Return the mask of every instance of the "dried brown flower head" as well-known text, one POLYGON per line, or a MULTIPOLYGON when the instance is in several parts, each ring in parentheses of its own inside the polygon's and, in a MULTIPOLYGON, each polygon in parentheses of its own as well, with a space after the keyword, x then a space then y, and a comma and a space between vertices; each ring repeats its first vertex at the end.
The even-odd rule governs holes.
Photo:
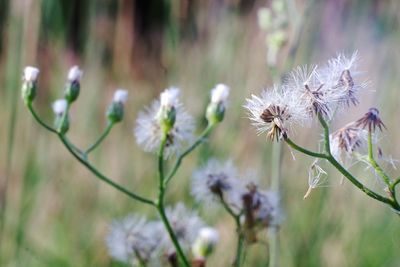
POLYGON ((287 130, 284 126, 284 121, 288 120, 291 116, 288 112, 288 111, 287 107, 283 106, 283 107, 276 105, 270 105, 269 107, 264 110, 260 116, 260 120, 261 118, 265 123, 269 123, 272 125, 270 129, 267 134, 267 136, 270 140, 274 140, 275 138, 278 142, 280 138, 286 139, 287 137, 287 130))
POLYGON ((356 121, 356 126, 358 126, 368 130, 370 132, 375 132, 376 128, 378 127, 381 132, 383 128, 386 129, 386 127, 382 121, 379 116, 379 110, 376 108, 370 108, 369 110, 363 117, 356 121))

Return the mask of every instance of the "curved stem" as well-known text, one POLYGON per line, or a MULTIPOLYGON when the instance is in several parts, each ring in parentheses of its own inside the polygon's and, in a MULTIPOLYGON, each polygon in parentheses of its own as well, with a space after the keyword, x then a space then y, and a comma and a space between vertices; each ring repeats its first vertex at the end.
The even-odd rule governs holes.
POLYGON ((300 146, 293 142, 290 138, 286 138, 285 140, 287 144, 291 147, 296 150, 312 157, 323 158, 327 158, 327 154, 326 156, 325 154, 312 151, 311 151, 300 146))
POLYGON ((180 155, 176 161, 176 162, 170 173, 169 173, 167 177, 164 181, 164 186, 166 186, 176 173, 182 162, 183 158, 193 151, 193 150, 205 140, 212 130, 214 128, 215 124, 209 124, 206 128, 201 134, 197 140, 186 150, 180 155))
POLYGON ((64 136, 60 134, 58 134, 59 137, 61 141, 71 154, 81 163, 95 175, 96 177, 105 182, 119 191, 132 198, 143 203, 155 206, 155 203, 151 200, 144 197, 142 197, 130 191, 124 187, 118 184, 107 177, 100 172, 85 159, 83 158, 79 155, 70 147, 68 139, 64 136))
MULTIPOLYGON (((31 102, 30 102, 26 104, 28 108, 31 113, 36 121, 47 130, 53 133, 58 135, 58 131, 44 122, 38 115, 35 111, 33 107, 31 102)), ((81 150, 67 140, 66 141, 71 148, 76 152, 79 154, 83 154, 81 150)))
POLYGON ((164 176, 164 151, 166 144, 167 140, 167 136, 168 135, 164 134, 161 140, 158 156, 158 161, 159 183, 159 193, 157 203, 157 209, 160 215, 162 221, 170 237, 172 242, 175 246, 176 252, 183 263, 185 267, 190 267, 190 264, 183 251, 176 236, 172 227, 167 217, 165 212, 164 201, 165 188, 164 181, 165 177, 164 176))
POLYGON ((33 108, 32 103, 30 102, 28 102, 27 105, 28 108, 31 113, 37 122, 42 126, 49 131, 53 133, 58 134, 58 132, 53 128, 40 119, 40 118, 37 114, 33 108))
POLYGON ((107 136, 110 132, 115 123, 112 122, 108 122, 106 129, 104 131, 97 141, 90 146, 84 153, 86 155, 87 155, 94 150, 97 146, 101 144, 101 143, 107 136))

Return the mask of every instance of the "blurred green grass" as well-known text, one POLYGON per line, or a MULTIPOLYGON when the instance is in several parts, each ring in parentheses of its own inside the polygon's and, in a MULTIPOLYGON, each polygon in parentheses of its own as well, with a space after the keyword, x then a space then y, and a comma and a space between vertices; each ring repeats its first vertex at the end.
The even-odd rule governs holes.
MULTIPOLYGON (((187 1, 165 2, 149 1, 149 6, 133 1, 2 1, 0 7, 1 52, 0 57, 0 112, 1 120, 0 135, 1 215, 0 266, 123 266, 109 258, 104 243, 108 222, 135 211, 155 218, 154 212, 122 196, 96 179, 73 159, 55 138, 38 126, 32 119, 19 98, 21 72, 24 65, 35 65, 41 68, 38 97, 34 104, 45 119, 52 121, 50 102, 61 95, 67 70, 73 64, 79 64, 84 70, 81 96, 72 109, 71 139, 81 146, 86 146, 97 137, 105 125, 104 111, 115 87, 128 88, 130 93, 125 120, 113 130, 111 135, 94 155, 93 159, 100 169, 118 181, 145 195, 152 196, 156 192, 155 157, 142 152, 135 143, 132 131, 137 113, 166 86, 175 85, 182 87, 184 103, 197 120, 199 131, 204 124, 203 117, 209 90, 215 83, 224 82, 233 88, 225 120, 212 136, 207 144, 190 156, 171 184, 167 198, 171 204, 182 199, 189 204, 193 204, 189 194, 190 178, 193 168, 210 157, 232 158, 242 169, 253 168, 260 174, 264 185, 269 185, 271 146, 251 128, 242 107, 245 97, 271 84, 271 76, 266 66, 264 36, 257 26, 256 10, 269 1, 251 1, 249 7, 242 1, 187 1)), ((296 154, 296 161, 285 147, 282 165, 283 200, 286 218, 281 230, 281 266, 400 266, 400 230, 398 218, 388 209, 367 198, 347 183, 339 187, 340 176, 329 168, 331 187, 316 189, 306 201, 301 200, 307 188, 307 169, 312 159, 296 154)), ((358 50, 362 59, 359 67, 367 72, 374 90, 363 93, 361 106, 338 118, 334 123, 339 127, 360 115, 370 106, 378 106, 389 129, 383 140, 383 151, 395 157, 399 155, 398 93, 400 56, 398 52, 400 5, 397 1, 332 1, 315 1, 306 19, 294 64, 308 64, 325 60, 337 52, 358 50)), ((201 206, 202 216, 221 231, 222 241, 208 266, 227 266, 234 252, 234 226, 229 217, 201 206)), ((266 266, 266 246, 256 244, 248 253, 245 266, 266 266)), ((296 138, 300 144, 317 147, 312 141, 321 138, 314 129, 298 129, 296 138)), ((374 177, 368 176, 363 181, 376 187, 374 177)), ((355 168, 354 172, 365 174, 363 168, 355 168)), ((296 1, 300 8, 306 4, 302 1, 296 1)))

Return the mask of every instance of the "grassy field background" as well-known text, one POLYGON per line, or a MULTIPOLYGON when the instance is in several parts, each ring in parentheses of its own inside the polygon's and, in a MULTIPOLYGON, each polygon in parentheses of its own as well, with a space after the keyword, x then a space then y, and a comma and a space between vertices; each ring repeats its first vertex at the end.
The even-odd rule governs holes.
MULTIPOLYGON (((258 27, 256 11, 270 1, 122 1, 58 1, 0 0, 0 209, 0 266, 58 267, 95 266, 124 266, 111 260, 107 253, 104 240, 110 220, 135 212, 154 218, 156 214, 144 206, 134 202, 97 180, 64 149, 57 139, 35 123, 20 99, 21 73, 25 65, 40 67, 39 89, 35 107, 48 122, 52 120, 51 102, 61 96, 69 66, 77 64, 84 70, 81 95, 71 112, 72 123, 69 135, 79 146, 85 147, 98 136, 105 126, 104 111, 116 87, 127 88, 129 92, 125 119, 115 129, 93 156, 93 161, 105 173, 134 190, 151 197, 156 195, 156 160, 154 155, 144 153, 136 144, 132 131, 139 111, 169 85, 182 87, 182 100, 196 119, 199 131, 204 127, 204 111, 207 104, 209 91, 216 83, 223 82, 231 87, 230 103, 225 119, 213 134, 208 142, 189 157, 169 188, 167 202, 172 204, 182 200, 189 205, 193 204, 190 194, 190 176, 195 167, 211 157, 232 158, 243 171, 250 168, 256 171, 266 188, 270 183, 271 165, 271 145, 251 127, 243 108, 245 98, 272 84, 272 76, 266 64, 265 34, 258 27)), ((281 247, 281 267, 400 266, 400 219, 387 208, 366 197, 349 184, 339 185, 340 177, 335 170, 328 168, 330 186, 316 189, 306 201, 302 198, 307 189, 308 167, 313 160, 295 153, 295 160, 285 146, 282 162, 282 194, 285 217, 280 233, 281 247)), ((382 136, 382 150, 397 159, 400 155, 399 93, 400 41, 400 1, 347 0, 295 1, 290 5, 305 14, 297 51, 288 68, 299 65, 323 62, 341 52, 351 53, 357 49, 361 58, 359 65, 371 83, 370 87, 361 94, 361 104, 336 118, 332 125, 337 128, 359 117, 371 106, 379 107, 388 130, 382 136)), ((221 241, 208 266, 228 266, 234 252, 234 226, 228 215, 219 216, 219 210, 199 207, 203 218, 221 231, 221 241)), ((316 148, 321 133, 315 125, 309 129, 298 129, 294 139, 306 146, 316 148)), ((266 256, 264 244, 251 247, 244 266, 265 266, 266 256)), ((365 183, 377 188, 375 178, 357 165, 352 171, 363 177, 365 183)))

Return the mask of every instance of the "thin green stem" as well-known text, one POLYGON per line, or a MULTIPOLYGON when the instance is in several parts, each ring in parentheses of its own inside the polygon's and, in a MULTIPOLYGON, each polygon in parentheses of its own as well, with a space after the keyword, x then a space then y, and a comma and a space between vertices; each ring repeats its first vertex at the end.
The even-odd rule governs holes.
MULTIPOLYGON (((36 121, 47 130, 53 133, 58 135, 58 131, 52 127, 50 126, 41 119, 34 109, 31 102, 28 102, 27 105, 28 108, 31 113, 36 121)), ((73 150, 79 154, 83 155, 82 151, 74 145, 66 140, 68 144, 73 150)))
POLYGON ((164 173, 164 152, 167 140, 167 136, 168 135, 164 134, 161 140, 158 156, 158 161, 159 183, 159 191, 157 203, 157 209, 160 215, 162 221, 175 247, 177 253, 180 259, 183 263, 185 267, 190 267, 190 264, 183 251, 176 236, 172 227, 167 217, 165 212, 164 201, 165 187, 164 182, 165 178, 164 173))
POLYGON ((170 172, 164 181, 164 186, 166 186, 174 176, 179 168, 182 162, 182 160, 198 146, 205 141, 207 137, 213 129, 215 126, 215 124, 209 124, 196 141, 178 157, 175 164, 170 172))
POLYGON ((60 134, 57 134, 61 141, 70 153, 81 163, 88 169, 98 178, 131 198, 141 202, 147 204, 154 206, 155 206, 155 203, 151 200, 144 197, 138 195, 130 191, 124 187, 111 180, 111 179, 107 177, 99 171, 93 166, 85 159, 74 151, 70 145, 69 146, 70 143, 66 137, 60 134))
POLYGON ((327 159, 327 155, 325 155, 325 154, 312 151, 311 151, 300 146, 293 142, 290 138, 286 138, 285 140, 287 144, 291 147, 296 150, 312 157, 323 158, 327 159))
POLYGON ((390 178, 384 171, 376 161, 373 154, 373 149, 372 134, 370 130, 368 132, 368 160, 369 162, 378 174, 384 181, 390 190, 391 190, 390 186, 391 184, 391 180, 390 178))
POLYGON ((237 244, 236 253, 234 263, 233 263, 235 267, 237 267, 241 266, 242 260, 242 256, 244 248, 244 236, 241 225, 240 218, 240 213, 236 214, 231 208, 228 203, 224 200, 223 195, 219 195, 219 197, 220 201, 224 208, 230 215, 234 220, 238 237, 237 244))
POLYGON ((108 122, 107 126, 104 131, 95 143, 94 143, 83 153, 86 155, 87 155, 99 146, 103 140, 107 137, 111 130, 114 125, 114 123, 112 122, 108 122))
POLYGON ((235 221, 237 229, 238 238, 237 242, 236 255, 234 262, 234 266, 236 267, 240 267, 242 263, 242 257, 244 249, 244 236, 243 232, 241 228, 240 220, 240 216, 236 216, 238 217, 235 217, 235 221))
POLYGON ((40 119, 40 118, 36 112, 35 111, 32 105, 32 102, 28 102, 27 105, 28 108, 31 113, 37 122, 42 126, 49 131, 53 133, 58 134, 58 132, 53 128, 40 119))

